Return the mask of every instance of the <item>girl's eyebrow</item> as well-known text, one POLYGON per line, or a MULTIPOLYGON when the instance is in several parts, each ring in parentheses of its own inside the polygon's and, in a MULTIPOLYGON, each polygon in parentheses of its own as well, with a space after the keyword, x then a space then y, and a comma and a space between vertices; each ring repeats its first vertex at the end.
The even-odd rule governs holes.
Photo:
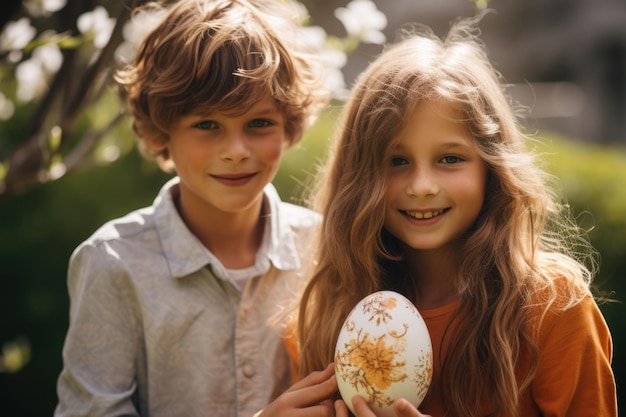
MULTIPOLYGON (((438 148, 447 150, 462 149, 472 149, 475 147, 466 139, 460 139, 456 140, 452 139, 454 140, 449 140, 437 145, 438 148)), ((393 149, 398 150, 402 150, 410 147, 402 143, 398 143, 393 146, 393 149)))
POLYGON ((458 149, 456 148, 465 149, 469 149, 473 148, 471 144, 470 144, 465 141, 450 141, 442 144, 439 146, 443 149, 458 149))

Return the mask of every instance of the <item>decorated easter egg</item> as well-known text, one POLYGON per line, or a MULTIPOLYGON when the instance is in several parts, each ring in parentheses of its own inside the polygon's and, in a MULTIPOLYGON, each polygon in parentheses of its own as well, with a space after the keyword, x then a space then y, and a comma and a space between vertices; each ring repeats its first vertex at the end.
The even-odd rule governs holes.
POLYGON ((423 319, 414 305, 401 294, 391 291, 380 291, 369 295, 360 301, 348 315, 339 333, 335 351, 335 371, 340 394, 347 405, 353 413, 352 398, 356 395, 363 396, 378 417, 395 417, 393 410, 393 402, 399 398, 404 398, 417 407, 423 399, 429 387, 432 376, 432 347, 429 332, 423 319))

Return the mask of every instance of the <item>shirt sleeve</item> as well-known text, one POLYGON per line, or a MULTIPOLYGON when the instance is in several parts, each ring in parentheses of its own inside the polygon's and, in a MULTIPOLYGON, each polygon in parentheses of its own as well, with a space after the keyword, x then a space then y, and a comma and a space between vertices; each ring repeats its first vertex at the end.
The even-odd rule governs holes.
POLYGON ((139 416, 132 399, 136 388, 136 353, 142 341, 138 308, 129 281, 118 257, 105 245, 84 244, 76 250, 71 259, 68 271, 68 288, 70 299, 70 322, 63 350, 64 367, 59 377, 57 389, 59 400, 54 416, 139 416))
POLYGON ((612 353, 612 341, 608 327, 598 307, 592 297, 588 296, 583 301, 571 308, 555 316, 553 320, 546 323, 547 328, 542 332, 539 348, 538 368, 531 388, 535 403, 539 407, 542 417, 576 417, 591 416, 608 417, 617 415, 616 385, 611 367, 612 353))

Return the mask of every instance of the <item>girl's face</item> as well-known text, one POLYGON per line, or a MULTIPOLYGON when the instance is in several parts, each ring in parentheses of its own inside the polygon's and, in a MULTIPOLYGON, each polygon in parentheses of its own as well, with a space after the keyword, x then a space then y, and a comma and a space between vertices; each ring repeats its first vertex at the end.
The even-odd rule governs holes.
POLYGON ((384 227, 393 235, 409 247, 418 250, 438 249, 453 243, 469 229, 478 217, 484 201, 487 167, 479 155, 473 139, 466 131, 462 123, 458 121, 452 105, 443 101, 421 103, 408 117, 407 123, 394 146, 388 165, 388 184, 385 196, 385 216, 384 227))
POLYGON ((235 116, 218 112, 210 114, 183 116, 174 123, 169 133, 170 138, 167 147, 181 181, 180 189, 183 213, 187 215, 194 213, 206 219, 210 213, 234 214, 234 213, 258 215, 264 188, 274 177, 278 169, 285 144, 288 138, 285 132, 285 123, 282 111, 277 106, 269 94, 243 114, 235 116))

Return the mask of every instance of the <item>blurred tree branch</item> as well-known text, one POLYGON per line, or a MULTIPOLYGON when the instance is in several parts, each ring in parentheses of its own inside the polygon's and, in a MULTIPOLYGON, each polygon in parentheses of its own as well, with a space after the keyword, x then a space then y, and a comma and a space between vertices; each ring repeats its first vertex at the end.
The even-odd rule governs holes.
MULTIPOLYGON (((90 131, 83 133, 79 139, 71 143, 70 138, 75 135, 79 117, 86 107, 100 98, 106 85, 110 84, 113 68, 114 54, 123 39, 123 29, 131 14, 132 9, 142 3, 143 0, 132 0, 132 4, 123 4, 116 18, 115 26, 108 42, 93 61, 85 63, 78 48, 63 48, 63 64, 54 76, 46 93, 39 101, 24 127, 23 132, 17 140, 18 144, 7 159, 5 176, 0 179, 0 205, 12 195, 18 194, 34 184, 49 180, 49 171, 52 160, 59 158, 64 152, 68 153, 65 163, 65 169, 70 170, 76 167, 83 156, 92 150, 98 140, 108 132, 122 119, 121 111, 102 127, 96 128, 90 127, 90 131), (50 140, 54 134, 58 136, 55 140, 50 140)), ((75 0, 70 0, 59 16, 59 27, 63 33, 77 33, 76 22, 79 16, 93 8, 92 3, 75 0)))

